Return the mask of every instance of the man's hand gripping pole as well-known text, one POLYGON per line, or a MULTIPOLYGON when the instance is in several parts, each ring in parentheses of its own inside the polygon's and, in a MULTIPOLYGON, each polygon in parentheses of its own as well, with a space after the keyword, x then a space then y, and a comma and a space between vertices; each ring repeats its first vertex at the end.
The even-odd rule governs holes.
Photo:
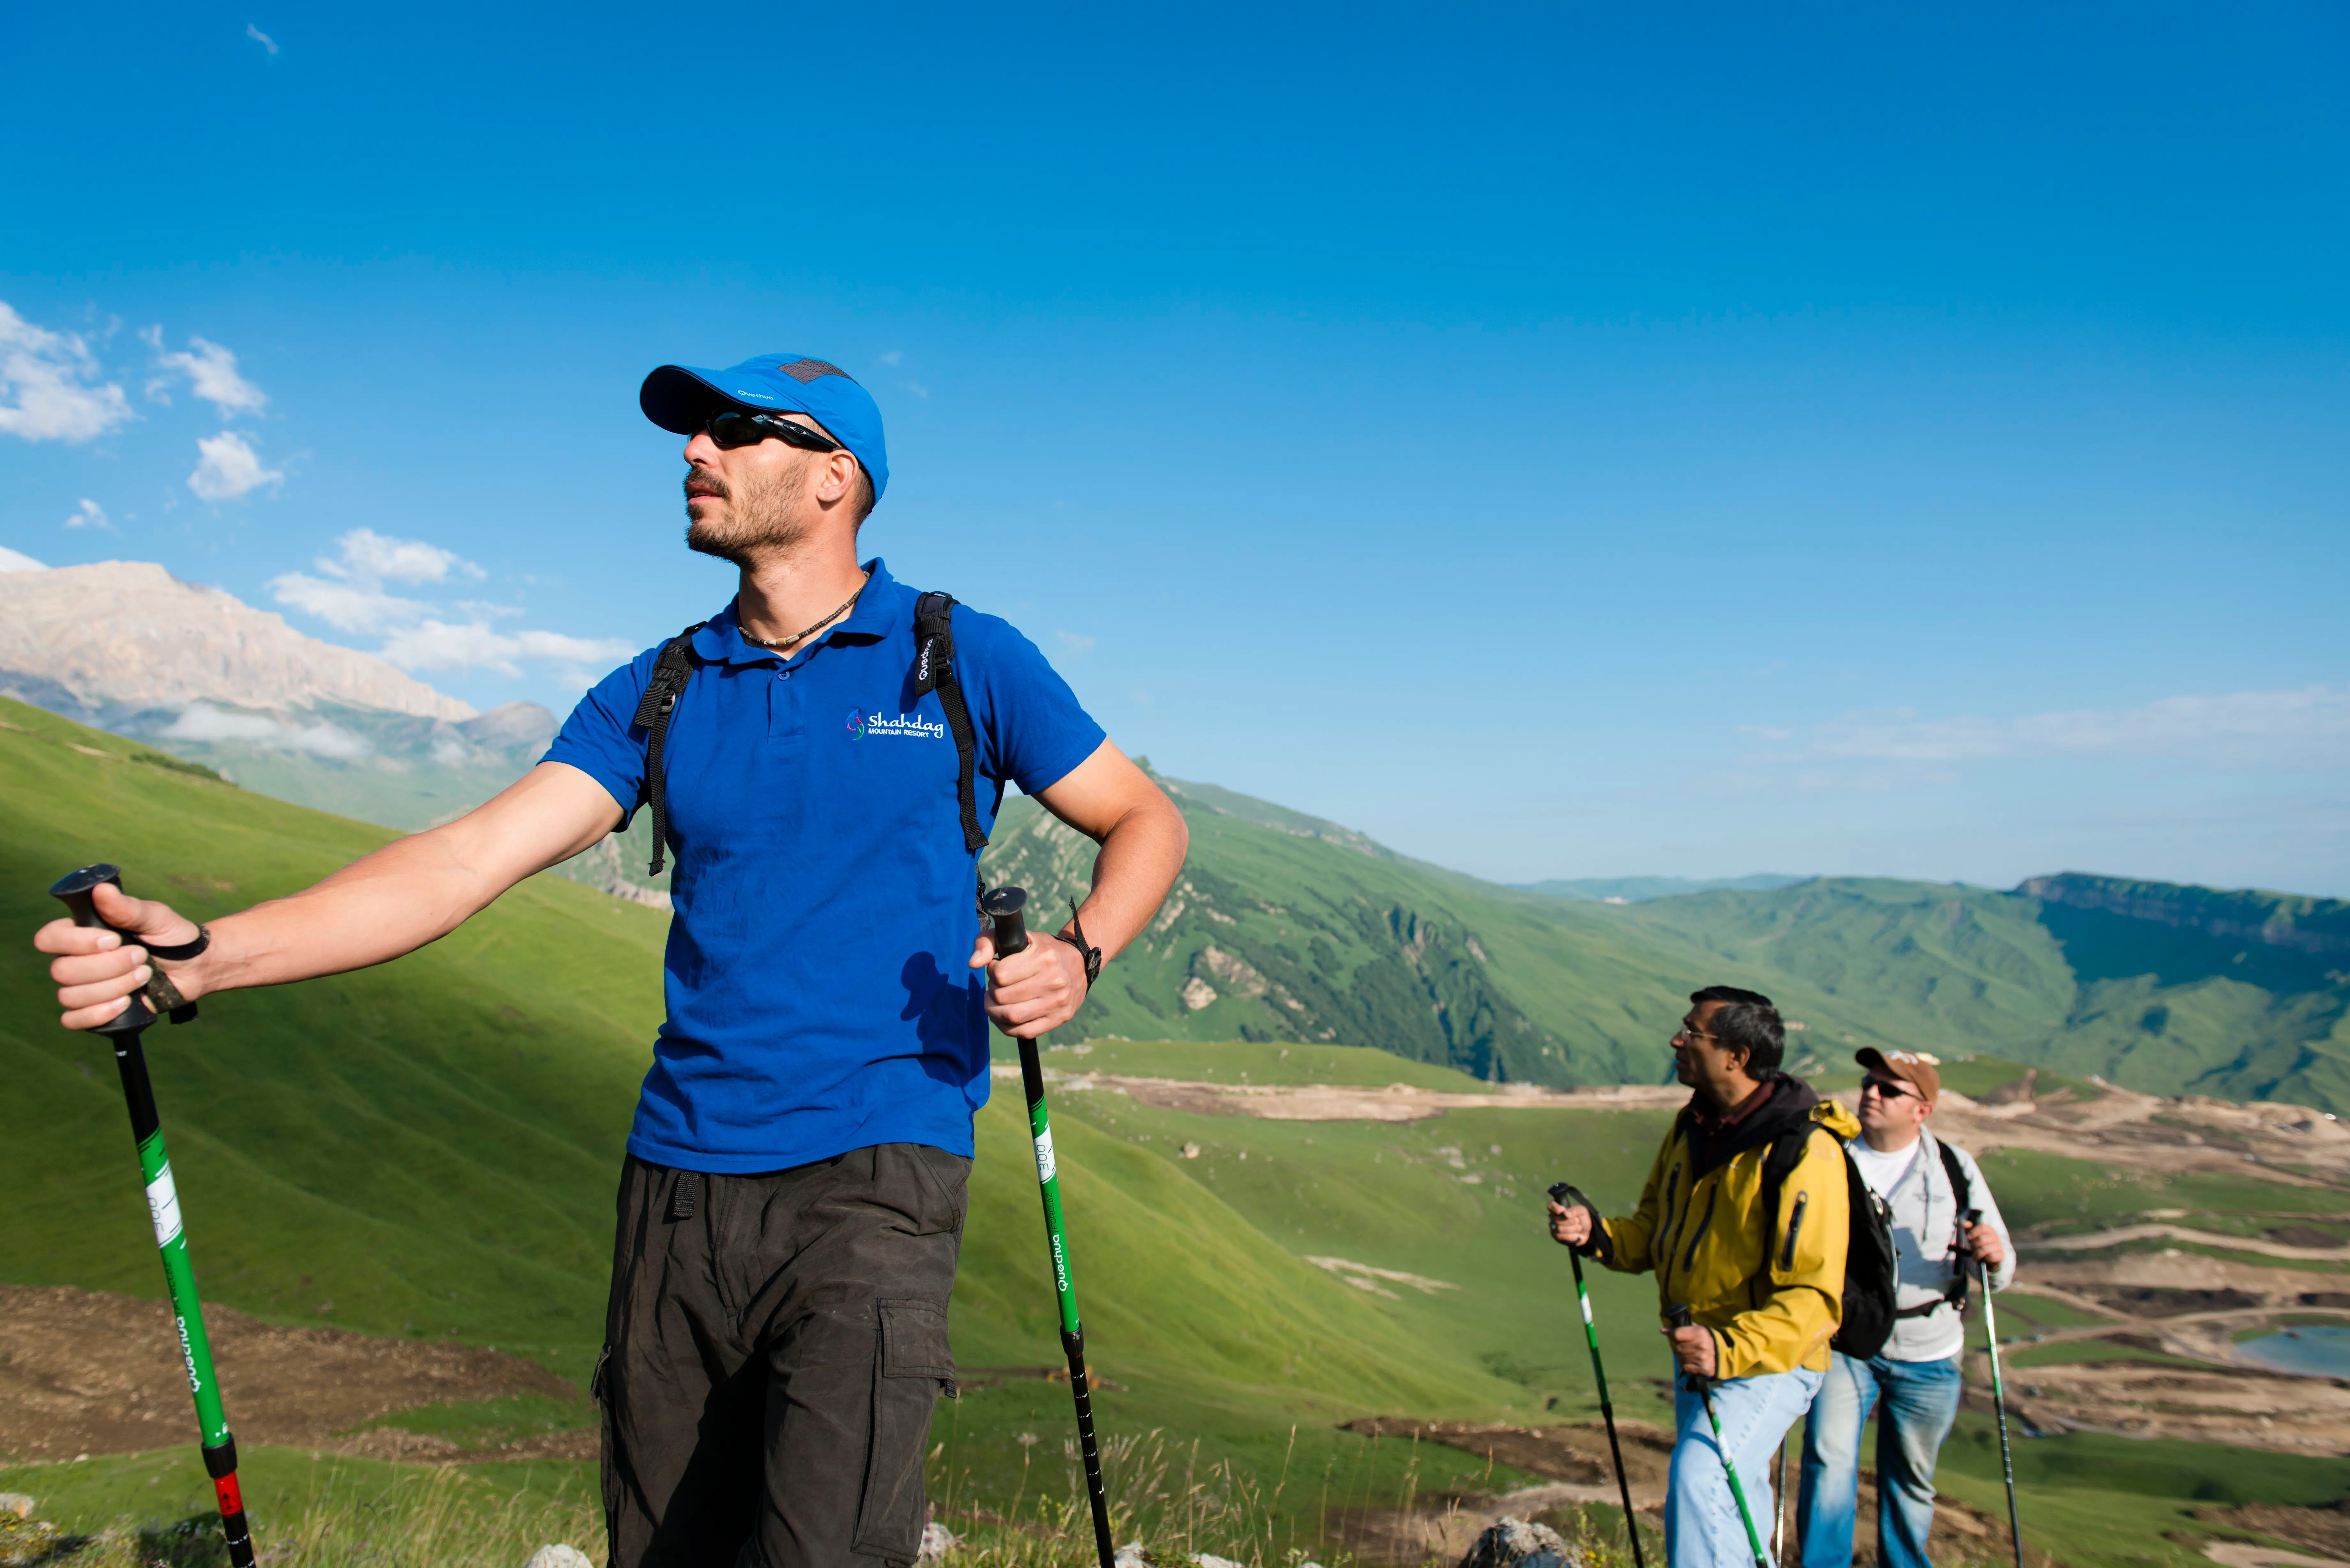
MULTIPOLYGON (((1037 1043, 1033 1037, 1017 1040, 1060 1318, 1061 1335, 1066 1357, 1100 1568, 1114 1568, 1115 1555, 1084 1355, 1083 1334, 1069 1272, 1065 1225, 1037 1043)), ((1024 888, 1005 886, 986 893, 981 909, 992 921, 995 958, 1002 959, 1024 950, 1030 942, 1024 926, 1024 888)))
MULTIPOLYGON (((111 1038, 133 1132, 153 1227, 180 1334, 181 1346, 200 1427, 202 1456, 215 1490, 229 1558, 234 1568, 253 1568, 255 1559, 237 1480, 236 1450, 224 1410, 184 1232, 179 1201, 143 1054, 141 1033, 158 1019, 145 994, 134 992, 120 1014, 90 1031, 111 1038)), ((99 864, 78 869, 54 884, 49 892, 64 903, 78 928, 106 927, 95 906, 94 889, 104 883, 121 890, 120 869, 111 864, 99 864)), ((182 1023, 197 1016, 194 1003, 169 1005, 171 1021, 182 1023)), ((120 933, 145 947, 152 956, 172 953, 133 932, 120 933)))
MULTIPOLYGON (((1684 1376, 1684 1386, 1700 1396, 1733 1501, 1742 1521, 1757 1568, 1771 1568, 1771 1563, 1762 1546, 1745 1492, 1726 1444, 1712 1398, 1712 1379, 1693 1373, 1684 1376)), ((1685 1304, 1669 1307, 1668 1314, 1671 1326, 1677 1329, 1694 1326, 1691 1313, 1685 1304)))
MULTIPOLYGON (((1621 1455, 1613 1406, 1605 1376, 1594 1316, 1586 1282, 1579 1251, 1570 1247, 1569 1255, 1601 1408, 1619 1486, 1626 1531, 1631 1545, 1636 1568, 1646 1568, 1627 1475, 1621 1455)), ((1554 1201, 1572 1207, 1580 1206, 1595 1215, 1596 1211, 1581 1192, 1570 1184, 1563 1182, 1552 1185, 1548 1195, 1554 1201)))

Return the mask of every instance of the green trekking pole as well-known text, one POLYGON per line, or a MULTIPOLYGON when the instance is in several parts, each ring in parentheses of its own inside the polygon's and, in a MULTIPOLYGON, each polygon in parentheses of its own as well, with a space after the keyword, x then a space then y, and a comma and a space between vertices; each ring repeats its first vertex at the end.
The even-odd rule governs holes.
MULTIPOLYGON (((2009 1435, 2005 1413, 1995 1315, 1987 1271, 1978 1263, 1978 1274, 1983 1284, 1982 1296, 1989 1355, 2006 1495, 2011 1519, 2011 1533, 2016 1568, 2025 1568, 2014 1486, 2009 1435)), ((1964 1219, 1969 1227, 1981 1224, 1981 1210, 1970 1210, 1964 1219)))
MULTIPOLYGON (((1605 1376, 1592 1307, 1589 1300, 1579 1252, 1570 1246, 1569 1256, 1604 1420, 1622 1499, 1625 1525, 1636 1568, 1645 1567, 1627 1474, 1620 1449, 1613 1407, 1605 1376)), ((1548 1193, 1553 1201, 1581 1206, 1596 1214, 1588 1201, 1574 1186, 1563 1182, 1553 1185, 1548 1193)))
MULTIPOLYGON (((1115 1568, 1115 1555, 1084 1355, 1083 1334, 1068 1268, 1065 1225, 1037 1044, 1033 1038, 1017 1041, 1059 1313, 1061 1336, 1067 1363, 1100 1568, 1115 1568)), ((1024 889, 1010 886, 987 892, 981 908, 993 923, 993 948, 999 959, 1024 950, 1030 943, 1024 925, 1024 889)))
MULTIPOLYGON (((1685 1385, 1700 1397, 1727 1480, 1758 1568, 1773 1568, 1765 1552, 1748 1502, 1733 1462, 1723 1441, 1721 1426, 1711 1399, 1711 1380, 1690 1374, 1685 1385)), ((1674 1328, 1693 1326, 1689 1307, 1678 1304, 1669 1310, 1669 1319, 1674 1328)))
MULTIPOLYGON (((141 1033, 158 1021, 145 992, 133 993, 121 1014, 91 1031, 111 1039, 129 1111, 152 1224, 178 1326, 179 1338, 199 1424, 202 1456, 214 1487, 230 1562, 236 1568, 254 1568, 255 1558, 237 1480, 235 1446, 225 1419, 175 1189, 141 1044, 141 1033)), ((66 904, 77 927, 93 928, 106 925, 94 908, 93 889, 101 883, 121 888, 119 867, 101 863, 79 869, 53 885, 49 892, 66 904)), ((210 940, 202 931, 195 941, 172 949, 124 932, 153 956, 193 958, 210 940)), ((173 1024, 188 1022, 197 1016, 194 1003, 172 1003, 173 992, 165 1000, 173 1024)))

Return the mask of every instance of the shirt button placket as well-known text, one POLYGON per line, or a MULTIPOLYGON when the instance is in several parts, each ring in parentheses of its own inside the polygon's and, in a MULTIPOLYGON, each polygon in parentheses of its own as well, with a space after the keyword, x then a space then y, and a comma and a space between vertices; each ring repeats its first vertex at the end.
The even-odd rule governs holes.
POLYGON ((793 682, 794 670, 786 668, 777 670, 775 680, 770 684, 770 738, 795 737, 801 731, 800 704, 801 687, 793 682))

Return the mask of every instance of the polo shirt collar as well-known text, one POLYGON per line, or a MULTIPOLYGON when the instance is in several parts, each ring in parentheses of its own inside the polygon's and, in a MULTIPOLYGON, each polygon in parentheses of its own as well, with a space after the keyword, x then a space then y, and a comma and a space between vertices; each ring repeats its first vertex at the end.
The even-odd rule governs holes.
MULTIPOLYGON (((878 640, 889 635, 899 618, 895 583, 879 556, 865 564, 871 577, 849 615, 821 640, 847 638, 863 641, 878 640)), ((730 604, 692 635, 691 643, 696 653, 704 662, 743 664, 784 661, 785 654, 746 642, 740 633, 739 599, 730 604)))

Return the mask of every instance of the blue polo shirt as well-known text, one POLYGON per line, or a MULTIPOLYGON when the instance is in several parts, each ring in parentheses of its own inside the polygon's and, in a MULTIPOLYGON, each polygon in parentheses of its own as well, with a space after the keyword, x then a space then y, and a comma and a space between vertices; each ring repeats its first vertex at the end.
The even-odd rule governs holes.
MULTIPOLYGON (((627 1147, 650 1162, 716 1174, 777 1170, 884 1142, 914 1142, 972 1156, 972 1116, 989 1093, 983 972, 966 968, 976 930, 976 856, 965 850, 957 794, 958 755, 937 694, 912 695, 916 590, 894 581, 879 560, 851 617, 794 659, 744 642, 733 604, 693 636, 701 663, 673 711, 664 744, 665 804, 675 863, 665 967, 666 1011, 627 1147)), ((1004 621, 958 605, 952 616, 956 672, 976 730, 979 813, 992 826, 1007 780, 1032 795, 1057 782, 1093 753, 1106 737, 1036 648, 1004 621)), ((608 676, 580 701, 546 756, 595 777, 629 816, 645 801, 646 731, 630 722, 660 650, 654 647, 608 676)))

